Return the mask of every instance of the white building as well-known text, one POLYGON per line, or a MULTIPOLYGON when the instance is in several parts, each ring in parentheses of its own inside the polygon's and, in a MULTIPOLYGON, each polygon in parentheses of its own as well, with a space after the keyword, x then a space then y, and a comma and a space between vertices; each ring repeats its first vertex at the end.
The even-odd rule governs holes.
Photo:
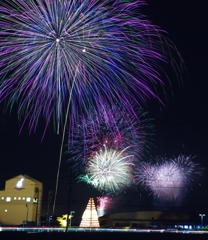
POLYGON ((42 199, 43 190, 42 183, 34 179, 27 175, 19 175, 15 177, 6 181, 4 190, 0 192, 0 224, 5 225, 19 225, 24 224, 26 225, 33 222, 35 224, 40 225, 40 215, 41 211, 42 199))

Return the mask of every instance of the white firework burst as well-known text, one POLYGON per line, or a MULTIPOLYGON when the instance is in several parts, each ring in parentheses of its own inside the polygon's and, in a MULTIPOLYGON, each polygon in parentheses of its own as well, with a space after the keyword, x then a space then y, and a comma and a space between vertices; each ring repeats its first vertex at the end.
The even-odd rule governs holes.
POLYGON ((197 164, 192 161, 193 157, 189 156, 179 155, 178 157, 170 159, 165 158, 159 159, 161 160, 153 164, 149 163, 141 163, 139 168, 136 169, 135 174, 135 181, 151 192, 155 198, 166 201, 179 199, 183 195, 184 191, 191 182, 196 175, 200 172, 197 164))
POLYGON ((127 148, 121 151, 111 149, 107 149, 104 145, 104 149, 96 153, 89 161, 87 165, 86 171, 86 175, 82 175, 77 178, 81 181, 84 181, 92 185, 100 191, 109 192, 116 192, 121 191, 128 187, 132 184, 132 169, 134 165, 132 161, 133 156, 128 154, 127 148))

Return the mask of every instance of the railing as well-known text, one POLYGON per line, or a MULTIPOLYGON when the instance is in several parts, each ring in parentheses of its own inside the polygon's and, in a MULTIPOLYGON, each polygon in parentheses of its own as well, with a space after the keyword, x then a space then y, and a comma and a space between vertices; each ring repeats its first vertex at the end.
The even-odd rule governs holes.
MULTIPOLYGON (((171 229, 173 230, 159 229, 131 229, 111 228, 87 228, 71 227, 73 228, 69 228, 67 232, 138 232, 155 233, 153 232, 161 233, 168 232, 186 234, 184 233, 197 234, 208 234, 208 231, 202 230, 177 230, 171 229)), ((48 232, 65 232, 66 230, 65 228, 55 227, 0 227, 0 232, 3 231, 24 231, 29 233, 48 232)))

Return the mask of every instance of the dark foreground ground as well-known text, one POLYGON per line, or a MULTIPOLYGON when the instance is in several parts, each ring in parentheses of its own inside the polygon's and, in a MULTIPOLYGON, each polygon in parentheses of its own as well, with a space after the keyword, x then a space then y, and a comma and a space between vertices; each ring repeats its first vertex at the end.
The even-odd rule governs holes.
POLYGON ((193 234, 187 233, 183 234, 171 233, 145 233, 123 232, 125 233, 117 232, 73 232, 63 233, 65 232, 57 233, 52 233, 48 232, 40 233, 15 232, 0 232, 0 240, 14 239, 29 240, 71 240, 69 239, 76 240, 115 240, 119 239, 136 240, 152 240, 150 239, 159 240, 194 240, 202 240, 206 239, 208 240, 208 234, 193 234))

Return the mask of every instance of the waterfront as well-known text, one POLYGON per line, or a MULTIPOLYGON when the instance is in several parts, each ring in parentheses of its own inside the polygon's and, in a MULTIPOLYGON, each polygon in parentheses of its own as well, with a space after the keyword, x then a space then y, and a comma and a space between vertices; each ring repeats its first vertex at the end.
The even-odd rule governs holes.
POLYGON ((199 240, 208 239, 208 232, 203 230, 197 231, 180 231, 176 230, 154 229, 114 229, 108 228, 104 229, 100 228, 95 229, 87 228, 73 228, 69 229, 66 233, 64 228, 31 228, 7 227, 2 227, 0 234, 0 239, 10 239, 15 238, 23 240, 40 240, 44 239, 51 240, 61 239, 63 240, 73 238, 73 240, 83 239, 88 240, 88 239, 92 240, 97 239, 101 240, 108 239, 106 240, 123 239, 129 239, 134 240, 138 239, 143 240, 149 239, 166 240, 178 239, 176 240, 185 239, 195 239, 199 240))

